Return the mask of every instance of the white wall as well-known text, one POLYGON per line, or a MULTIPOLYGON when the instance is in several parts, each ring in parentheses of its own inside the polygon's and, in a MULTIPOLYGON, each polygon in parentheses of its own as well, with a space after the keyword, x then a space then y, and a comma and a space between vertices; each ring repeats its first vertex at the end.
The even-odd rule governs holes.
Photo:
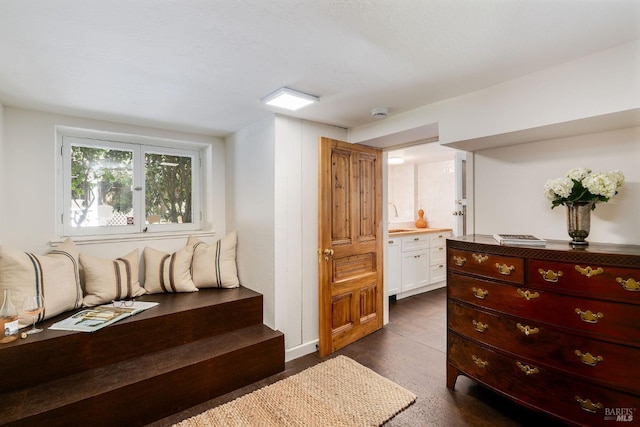
POLYGON ((287 360, 313 352, 318 339, 318 272, 317 261, 318 215, 318 137, 323 136, 346 140, 346 129, 339 128, 282 116, 275 117, 252 125, 227 138, 228 163, 233 172, 228 174, 228 202, 234 206, 229 211, 229 227, 237 229, 239 237, 238 254, 239 275, 242 284, 263 294, 265 324, 284 333, 287 360))
MULTIPOLYGON (((640 109, 640 40, 614 48, 475 92, 429 105, 376 122, 349 130, 349 141, 361 142, 415 129, 426 128, 431 124, 437 124, 440 144, 449 144, 472 140, 471 146, 453 146, 470 151, 484 147, 477 139, 548 126, 632 110, 640 109)), ((606 127, 606 122, 599 125, 606 127)), ((425 138, 435 135, 424 135, 425 138)))
MULTIPOLYGON (((205 210, 205 220, 211 229, 217 232, 219 237, 225 234, 224 187, 224 143, 220 138, 146 128, 68 116, 51 114, 10 107, 4 107, 4 146, 3 155, 5 159, 0 177, 0 192, 3 196, 1 243, 27 251, 43 253, 51 249, 50 242, 60 239, 56 234, 56 150, 55 129, 57 125, 164 138, 211 144, 212 173, 206 179, 205 188, 211 199, 205 210)), ((146 246, 151 246, 160 250, 173 251, 186 244, 186 235, 168 239, 154 239, 146 235, 142 239, 128 242, 87 244, 77 241, 80 251, 98 256, 111 258, 121 256, 136 248, 142 249, 146 246)))
MULTIPOLYGON (((6 180, 5 174, 8 167, 5 165, 4 146, 5 137, 4 136, 4 107, 2 103, 0 103, 0 201, 5 200, 4 195, 4 186, 3 184, 6 180)), ((0 209, 0 242, 3 242, 5 240, 4 231, 7 227, 5 224, 4 213, 7 209, 3 202, 0 209)))
POLYGON ((275 124, 272 117, 247 127, 226 138, 227 165, 231 171, 227 174, 228 211, 229 215, 228 228, 238 232, 237 263, 239 278, 242 285, 263 294, 264 324, 275 329, 275 201, 275 182, 274 178, 275 162, 275 124))
POLYGON ((551 203, 544 195, 543 186, 548 179, 563 176, 570 168, 587 167, 596 172, 619 170, 625 174, 626 181, 620 192, 607 203, 597 205, 591 216, 591 233, 587 240, 593 242, 640 244, 640 224, 639 220, 640 204, 640 127, 614 131, 524 144, 475 152, 475 206, 476 232, 482 234, 505 233, 532 234, 549 239, 569 240, 566 229, 565 206, 560 206, 551 210, 551 203))
POLYGON ((417 183, 416 187, 417 191, 417 208, 422 208, 424 211, 424 217, 427 222, 427 226, 433 228, 454 228, 454 217, 451 213, 457 208, 454 204, 456 180, 454 153, 451 153, 451 160, 445 160, 417 165, 417 183))

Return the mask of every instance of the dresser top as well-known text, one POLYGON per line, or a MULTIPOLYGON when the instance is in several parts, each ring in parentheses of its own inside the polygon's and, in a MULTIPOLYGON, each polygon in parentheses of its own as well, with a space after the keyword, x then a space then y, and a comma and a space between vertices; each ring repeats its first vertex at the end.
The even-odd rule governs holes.
POLYGON ((447 243, 450 248, 466 250, 478 250, 478 244, 491 246, 491 251, 498 254, 545 259, 554 259, 570 261, 577 261, 583 259, 601 259, 616 263, 624 259, 621 264, 640 268, 640 245, 591 243, 584 248, 571 247, 568 240, 547 240, 546 246, 504 245, 498 244, 491 235, 483 235, 477 234, 448 238, 447 243), (619 259, 615 262, 612 258, 619 259))

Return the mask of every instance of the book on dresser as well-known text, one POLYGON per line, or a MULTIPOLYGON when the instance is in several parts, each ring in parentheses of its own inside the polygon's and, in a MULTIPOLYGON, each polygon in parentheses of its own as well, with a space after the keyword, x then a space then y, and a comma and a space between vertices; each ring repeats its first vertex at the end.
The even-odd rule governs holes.
POLYGON ((447 239, 447 388, 454 389, 457 376, 465 375, 524 406, 547 414, 569 425, 602 426, 624 421, 624 425, 640 426, 640 364, 636 363, 640 347, 640 245, 590 244, 587 250, 575 250, 565 241, 548 240, 545 247, 509 246, 499 245, 491 235, 471 235, 447 239))
POLYGON ((532 235, 518 234, 494 234, 493 237, 499 244, 504 245, 526 245, 543 246, 546 244, 546 240, 536 237, 532 235))

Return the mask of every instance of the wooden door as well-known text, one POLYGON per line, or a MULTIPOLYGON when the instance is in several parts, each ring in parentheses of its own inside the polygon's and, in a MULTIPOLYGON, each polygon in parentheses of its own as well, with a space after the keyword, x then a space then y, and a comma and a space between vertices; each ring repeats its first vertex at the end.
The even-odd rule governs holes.
POLYGON ((319 354, 324 356, 381 328, 383 324, 382 176, 382 151, 372 148, 322 137, 320 141, 319 190, 319 247, 318 251, 319 269, 319 354))

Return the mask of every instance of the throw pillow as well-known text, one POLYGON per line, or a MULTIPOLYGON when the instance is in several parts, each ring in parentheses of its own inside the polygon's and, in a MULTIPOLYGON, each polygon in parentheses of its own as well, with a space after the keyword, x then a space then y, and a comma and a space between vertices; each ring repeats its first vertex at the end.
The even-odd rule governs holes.
POLYGON ((84 283, 86 294, 83 301, 84 306, 89 307, 129 298, 134 298, 144 294, 145 290, 139 285, 139 249, 135 250, 124 256, 113 260, 100 258, 88 255, 81 254, 80 258, 84 279, 84 283))
POLYGON ((148 293, 164 293, 191 292, 198 291, 191 277, 190 268, 192 260, 193 251, 191 247, 185 247, 172 254, 166 253, 146 246, 144 250, 145 274, 145 280, 144 287, 148 293))
POLYGON ((19 312, 24 298, 31 295, 40 294, 44 297, 45 311, 37 317, 37 321, 50 318, 64 312, 80 307, 83 298, 79 277, 78 251, 71 239, 68 239, 47 254, 39 255, 24 252, 5 246, 0 246, 0 288, 11 288, 12 301, 19 313, 20 328, 31 325, 33 318, 19 312))
POLYGON ((193 247, 193 252, 192 273, 193 281, 198 288, 209 288, 213 287, 222 288, 234 288, 239 287, 239 283, 236 262, 237 233, 233 231, 212 245, 207 244, 192 236, 188 239, 187 246, 193 247))

